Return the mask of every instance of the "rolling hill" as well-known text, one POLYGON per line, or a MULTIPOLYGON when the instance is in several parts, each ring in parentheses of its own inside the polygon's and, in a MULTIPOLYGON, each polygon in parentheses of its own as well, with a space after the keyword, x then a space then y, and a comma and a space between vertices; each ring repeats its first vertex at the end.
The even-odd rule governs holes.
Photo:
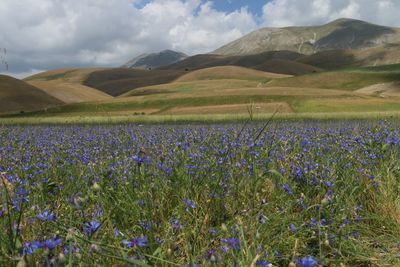
POLYGON ((20 112, 24 112, 38 110, 56 106, 64 104, 63 102, 49 95, 35 87, 23 81, 4 75, 0 75, 0 113, 20 112))
POLYGON ((234 66, 222 67, 214 67, 190 72, 169 83, 142 87, 129 91, 118 97, 109 100, 92 103, 80 103, 53 108, 44 115, 52 116, 105 116, 161 115, 238 114, 247 114, 251 112, 255 114, 270 113, 278 109, 280 113, 325 113, 336 112, 340 113, 353 112, 383 112, 399 110, 400 96, 398 86, 400 79, 400 70, 399 65, 347 69, 339 71, 315 73, 298 76, 277 75, 234 66))
POLYGON ((147 70, 135 69, 117 68, 106 70, 96 71, 90 74, 83 84, 90 87, 95 88, 112 96, 117 96, 125 93, 135 88, 146 86, 171 82, 186 73, 185 71, 173 70, 147 70))
POLYGON ((286 50, 308 55, 313 54, 317 52, 331 50, 361 50, 391 44, 400 44, 400 29, 371 24, 363 21, 350 19, 340 19, 321 26, 297 27, 275 28, 265 28, 257 30, 241 38, 213 51, 212 54, 227 55, 244 55, 257 54, 269 51, 279 51, 286 50))
POLYGON ((96 101, 106 100, 113 97, 99 90, 86 86, 82 84, 90 73, 101 70, 101 69, 92 68, 90 69, 62 69, 44 72, 27 78, 24 80, 29 84, 34 86, 65 103, 74 103, 96 101))
POLYGON ((214 67, 197 70, 184 75, 174 81, 177 82, 197 81, 202 80, 220 80, 227 79, 248 80, 252 80, 262 82, 266 82, 277 78, 290 77, 287 75, 271 73, 235 66, 220 66, 218 67, 214 67))

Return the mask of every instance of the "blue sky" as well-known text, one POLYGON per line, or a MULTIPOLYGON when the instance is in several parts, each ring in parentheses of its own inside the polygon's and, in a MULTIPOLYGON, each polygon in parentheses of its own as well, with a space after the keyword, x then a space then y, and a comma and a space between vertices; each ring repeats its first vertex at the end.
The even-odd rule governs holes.
MULTIPOLYGON (((247 7, 249 11, 253 14, 257 16, 261 16, 262 14, 262 9, 265 4, 271 0, 202 0, 202 3, 211 2, 213 6, 216 10, 229 13, 234 11, 239 10, 244 7, 247 7)), ((152 0, 140 0, 140 1, 136 3, 136 7, 140 8, 146 5, 147 4, 152 2, 152 0)))
POLYGON ((262 16, 262 10, 263 6, 269 1, 263 0, 215 0, 217 1, 212 1, 215 8, 216 9, 220 11, 232 12, 241 8, 247 6, 250 12, 258 16, 262 16))

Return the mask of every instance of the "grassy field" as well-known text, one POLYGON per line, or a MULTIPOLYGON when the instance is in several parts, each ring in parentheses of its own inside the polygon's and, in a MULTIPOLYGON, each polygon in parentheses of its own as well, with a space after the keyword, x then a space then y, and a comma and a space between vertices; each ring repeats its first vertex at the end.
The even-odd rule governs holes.
POLYGON ((52 92, 69 104, 28 115, 45 117, 58 116, 64 117, 73 116, 102 116, 167 115, 181 115, 234 114, 245 115, 250 112, 254 114, 266 114, 271 113, 278 109, 281 114, 326 113, 385 112, 400 111, 400 86, 399 65, 389 65, 376 67, 353 68, 337 71, 312 73, 307 75, 293 76, 270 73, 234 66, 222 66, 203 69, 190 72, 169 71, 123 70, 62 70, 41 74, 27 79, 32 83, 44 83, 47 91, 52 92), (91 74, 92 80, 99 84, 113 84, 123 81, 125 93, 117 97, 111 97, 100 91, 82 85, 91 74), (166 78, 169 83, 148 86, 136 88, 137 85, 150 79, 154 73, 158 78, 150 83, 162 82, 166 78), (76 90, 68 90, 69 83, 73 83, 76 90), (140 79, 132 85, 131 80, 140 79), (76 103, 80 97, 83 103, 76 103), (76 91, 78 95, 68 95, 76 91), (59 85, 53 87, 53 82, 59 85), (131 91, 128 86, 134 86, 131 91), (92 100, 88 102, 83 99, 92 100))
POLYGON ((142 266, 295 266, 306 267, 329 266, 399 266, 400 262, 399 148, 398 123, 392 124, 387 121, 358 121, 289 122, 216 124, 198 125, 146 125, 130 124, 80 125, 0 126, 0 266, 142 266))
POLYGON ((140 124, 167 124, 176 123, 180 124, 201 123, 228 123, 239 122, 243 123, 251 121, 258 122, 264 122, 270 120, 281 122, 294 121, 300 122, 315 121, 357 121, 355 120, 368 121, 391 120, 395 121, 400 119, 400 111, 392 111, 388 112, 340 112, 336 113, 332 112, 326 113, 288 113, 284 114, 278 113, 274 115, 270 113, 264 114, 213 114, 201 115, 197 114, 193 115, 154 115, 150 116, 137 114, 135 115, 112 115, 106 112, 99 115, 71 115, 71 114, 47 116, 27 116, 29 117, 16 116, 0 117, 0 125, 51 125, 74 124, 88 125, 117 124, 137 123, 140 124))

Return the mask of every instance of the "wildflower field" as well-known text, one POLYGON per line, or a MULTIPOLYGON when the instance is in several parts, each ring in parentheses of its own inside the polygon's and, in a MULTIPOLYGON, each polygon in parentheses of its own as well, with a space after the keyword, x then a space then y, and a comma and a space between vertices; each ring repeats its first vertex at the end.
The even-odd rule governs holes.
POLYGON ((267 124, 159 125, 127 124, 121 125, 0 126, 0 266, 255 266, 400 266, 400 125, 385 121, 339 121, 333 122, 274 122, 267 124))

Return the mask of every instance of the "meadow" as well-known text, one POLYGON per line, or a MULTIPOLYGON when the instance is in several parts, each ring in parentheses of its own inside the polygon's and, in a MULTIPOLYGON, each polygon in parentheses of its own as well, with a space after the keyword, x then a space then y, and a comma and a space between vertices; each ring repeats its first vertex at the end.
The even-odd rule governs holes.
POLYGON ((313 121, 281 121, 229 123, 144 125, 134 124, 5 125, 0 126, 0 266, 282 266, 400 266, 400 127, 395 121, 371 120, 313 121))

